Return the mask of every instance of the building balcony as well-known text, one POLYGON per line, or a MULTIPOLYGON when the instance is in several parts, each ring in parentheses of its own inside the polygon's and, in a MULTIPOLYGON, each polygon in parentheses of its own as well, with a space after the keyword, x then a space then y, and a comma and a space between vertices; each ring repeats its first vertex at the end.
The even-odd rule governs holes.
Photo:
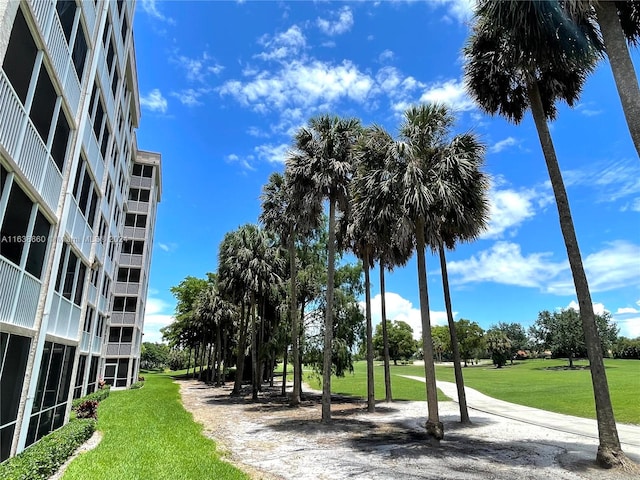
POLYGON ((111 317, 111 325, 135 325, 136 321, 136 312, 112 312, 111 317))
POLYGON ((138 295, 140 290, 140 283, 119 282, 115 282, 113 292, 116 295, 138 295))
POLYGON ((119 262, 118 262, 120 266, 131 266, 142 267, 143 263, 143 255, 127 254, 121 254, 119 258, 119 262))
POLYGON ((126 356, 131 355, 132 351, 132 344, 108 343, 107 343, 105 355, 107 356, 126 356))
POLYGON ((0 303, 0 321, 11 324, 33 329, 41 288, 41 284, 39 280, 27 273, 22 271, 16 266, 0 257, 0 297, 2 300, 0 303))

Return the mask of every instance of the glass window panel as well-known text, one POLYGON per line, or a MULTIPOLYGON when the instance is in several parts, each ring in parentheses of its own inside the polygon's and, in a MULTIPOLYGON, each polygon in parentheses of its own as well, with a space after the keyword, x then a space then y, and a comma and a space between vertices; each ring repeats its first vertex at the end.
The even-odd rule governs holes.
POLYGON ((24 105, 28 91, 37 52, 37 48, 21 9, 19 7, 12 29, 2 67, 9 80, 22 103, 24 105))
POLYGON ((47 70, 43 64, 40 69, 33 101, 29 115, 35 127, 44 143, 47 143, 57 96, 47 70))
POLYGON ((63 291, 63 296, 71 301, 73 290, 73 283, 75 278, 76 268, 78 260, 75 254, 71 251, 69 251, 69 257, 66 270, 63 291))
POLYGON ((42 270, 47 249, 49 236, 51 225, 43 214, 38 209, 36 216, 34 227, 29 244, 29 249, 25 267, 26 271, 38 278, 41 278, 42 270))
POLYGON ((140 192, 139 200, 143 202, 148 202, 150 197, 150 190, 146 189, 141 189, 140 192))
POLYGON ((140 269, 132 268, 130 269, 129 278, 129 282, 138 283, 140 282, 140 269))
POLYGON ((142 255, 144 250, 144 241, 134 241, 133 246, 133 253, 135 254, 142 255))
POLYGON ((89 194, 92 184, 91 178, 87 170, 85 170, 81 193, 78 202, 79 207, 83 214, 87 215, 87 210, 89 194))
POLYGON ((131 343, 133 334, 133 328, 131 327, 123 327, 122 330, 122 334, 121 343, 131 343))
POLYGON ((60 172, 63 171, 70 131, 70 128, 65 115, 61 110, 57 122, 51 152, 52 157, 60 172))
POLYGON ((51 361, 45 389, 42 408, 44 409, 55 405, 58 393, 64 358, 65 349, 64 345, 54 343, 51 356, 51 361))
POLYGON ((30 338, 17 335, 8 335, 2 332, 2 349, 3 355, 2 374, 0 378, 0 425, 4 425, 16 420, 25 373, 28 355, 31 342, 30 338))
POLYGON ((26 239, 28 224, 33 204, 29 198, 22 190, 17 183, 14 182, 9 197, 8 202, 0 232, 0 254, 15 264, 19 266, 26 239))
POLYGON ((128 312, 134 312, 136 311, 137 297, 126 297, 125 307, 125 311, 128 312))
MULTIPOLYGON (((71 346, 66 346, 65 349, 64 359, 62 367, 61 377, 58 390, 57 404, 63 403, 66 404, 70 388, 75 352, 75 347, 71 346)), ((64 405, 63 407, 63 415, 64 413, 64 405)))
POLYGON ((72 58, 73 62, 78 78, 82 82, 82 78, 85 66, 87 53, 87 45, 85 33, 84 28, 80 22, 77 32, 72 54, 72 58))
POLYGON ((120 327, 110 327, 109 336, 108 342, 112 343, 118 343, 120 339, 120 327))
POLYGON ((60 290, 64 269, 64 264, 67 253, 68 246, 64 242, 62 249, 60 260, 55 287, 55 291, 60 292, 60 290))
POLYGON ((75 294, 74 299, 74 303, 79 306, 81 305, 84 289, 86 278, 86 265, 82 262, 80 262, 78 272, 78 277, 77 281, 75 294))
POLYGON ((56 4, 56 9, 66 38, 68 43, 69 43, 74 21, 76 9, 76 5, 75 1, 62 0, 58 0, 56 4))
POLYGON ((15 430, 15 424, 13 424, 4 428, 0 429, 0 462, 2 462, 9 458, 14 430, 15 430))

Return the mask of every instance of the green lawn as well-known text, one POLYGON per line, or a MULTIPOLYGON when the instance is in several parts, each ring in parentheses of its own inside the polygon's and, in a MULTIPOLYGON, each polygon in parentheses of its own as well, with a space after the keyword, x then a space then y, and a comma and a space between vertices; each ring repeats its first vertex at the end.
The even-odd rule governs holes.
MULTIPOLYGON (((494 398, 555 412, 590 418, 595 418, 595 411, 590 374, 589 370, 549 370, 548 367, 565 366, 567 360, 529 360, 499 369, 486 365, 463 368, 465 385, 476 389, 494 398)), ((615 414, 617 422, 640 424, 640 410, 637 405, 640 394, 640 361, 605 359, 605 365, 615 414)), ((416 365, 395 366, 391 365, 393 397, 398 400, 426 400, 424 383, 399 377, 405 375, 424 376, 424 367, 416 365)), ((356 362, 354 374, 347 374, 344 378, 332 378, 332 392, 366 397, 366 362, 356 362)), ((375 378, 376 399, 384 399, 383 367, 376 361, 375 378)), ((438 380, 454 382, 454 372, 452 367, 437 365, 436 374, 438 380)), ((309 379, 309 383, 315 388, 320 388, 319 380, 309 379)), ((586 365, 585 361, 578 361, 575 365, 586 365)), ((444 399, 440 391, 438 399, 444 399)))
POLYGON ((173 382, 169 374, 155 373, 144 373, 146 381, 143 389, 111 392, 110 396, 100 404, 98 415, 98 429, 105 435, 97 448, 80 456, 71 463, 63 478, 67 480, 81 479, 86 480, 125 480, 154 479, 179 480, 212 478, 245 479, 249 477, 221 459, 216 450, 215 443, 202 435, 202 426, 194 422, 191 415, 181 406, 178 385, 173 382))
MULTIPOLYGON (((392 366, 392 395, 394 400, 426 400, 426 385, 422 382, 404 378, 395 375, 415 375, 424 377, 424 367, 392 366), (406 368, 411 368, 410 373, 406 368)), ((331 384, 332 392, 336 394, 351 395, 367 398, 367 390, 366 362, 362 361, 354 363, 354 374, 348 373, 343 377, 332 377, 331 384)), ((375 400, 384 400, 385 396, 384 375, 384 370, 380 362, 375 362, 374 378, 375 400)), ((313 389, 322 389, 321 380, 309 372, 305 376, 305 380, 313 389)), ((438 401, 451 400, 442 391, 438 390, 438 401)))

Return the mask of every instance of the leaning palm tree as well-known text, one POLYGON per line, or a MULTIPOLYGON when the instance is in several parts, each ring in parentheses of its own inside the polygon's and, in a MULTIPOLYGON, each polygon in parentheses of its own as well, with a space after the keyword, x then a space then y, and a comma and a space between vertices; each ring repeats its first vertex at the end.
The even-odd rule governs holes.
POLYGON ((328 199, 329 209, 329 224, 326 313, 324 331, 322 421, 331 422, 331 390, 334 284, 336 240, 336 210, 344 211, 348 204, 348 185, 352 175, 353 165, 353 146, 360 130, 360 122, 356 119, 344 119, 326 114, 310 119, 307 126, 297 131, 294 137, 294 147, 290 156, 286 161, 286 169, 294 184, 300 182, 311 185, 307 198, 320 203, 324 199, 328 199))
MULTIPOLYGON (((264 225, 266 229, 276 233, 288 251, 289 261, 289 316, 291 324, 291 334, 294 376, 293 389, 289 405, 296 406, 300 404, 301 388, 299 336, 300 338, 300 320, 297 306, 297 280, 296 242, 298 238, 304 238, 309 235, 311 231, 319 226, 322 212, 320 203, 306 201, 305 183, 292 184, 285 176, 279 173, 273 173, 263 188, 262 198, 262 209, 259 219, 264 225)), ((286 380, 286 375, 283 379, 283 385, 286 380)))
POLYGON ((455 201, 443 201, 436 209, 434 221, 430 229, 432 236, 430 243, 432 250, 438 252, 442 276, 444 297, 454 362, 454 368, 461 422, 466 423, 470 422, 466 401, 459 346, 453 316, 447 270, 445 248, 453 250, 458 241, 471 241, 476 239, 482 231, 486 229, 489 212, 487 193, 489 185, 488 178, 481 170, 485 148, 473 134, 463 134, 455 137, 443 150, 441 161, 449 163, 448 174, 455 190, 446 192, 448 195, 456 195, 455 201))
POLYGON ((571 105, 575 102, 588 74, 593 70, 598 58, 589 37, 590 30, 568 20, 556 1, 518 2, 482 0, 478 6, 472 33, 464 49, 466 57, 465 74, 468 89, 482 109, 491 114, 499 113, 515 123, 520 123, 527 109, 531 108, 556 201, 560 223, 578 300, 590 365, 599 431, 599 444, 597 459, 601 465, 610 467, 627 464, 627 460, 621 449, 613 412, 591 297, 574 228, 567 195, 547 122, 556 116, 556 102, 561 99, 571 105), (547 28, 550 23, 556 28, 547 28))

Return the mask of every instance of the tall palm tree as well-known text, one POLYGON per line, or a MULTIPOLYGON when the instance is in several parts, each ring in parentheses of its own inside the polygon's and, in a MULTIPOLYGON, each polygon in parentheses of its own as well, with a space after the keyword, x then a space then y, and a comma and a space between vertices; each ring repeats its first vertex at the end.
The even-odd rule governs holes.
MULTIPOLYGON (((372 412, 375 408, 373 368, 373 331, 371 317, 370 270, 375 260, 379 258, 381 278, 382 312, 386 318, 384 298, 384 263, 389 256, 398 253, 397 233, 402 230, 398 228, 398 219, 402 216, 394 192, 384 180, 388 176, 387 163, 389 152, 393 139, 382 127, 374 125, 363 130, 362 136, 356 146, 356 169, 352 184, 351 214, 349 224, 349 236, 351 240, 351 248, 363 263, 365 274, 367 367, 368 401, 368 410, 372 412)), ((383 339, 385 382, 385 401, 392 401, 389 362, 389 348, 387 326, 383 317, 383 339)), ((411 249, 407 248, 403 259, 394 258, 394 262, 405 263, 411 255, 411 249)))
POLYGON ((428 226, 434 222, 435 207, 442 208, 450 208, 448 203, 456 200, 455 196, 447 194, 457 187, 450 183, 446 170, 447 162, 440 161, 441 155, 448 132, 454 121, 453 116, 447 108, 438 104, 427 104, 411 107, 405 111, 405 119, 400 128, 400 141, 393 146, 393 181, 401 193, 399 197, 406 217, 413 224, 413 237, 417 259, 419 291, 428 411, 426 426, 428 434, 438 442, 444 435, 443 425, 439 417, 434 359, 434 348, 432 342, 425 253, 427 241, 428 226))
POLYGON ((451 182, 456 188, 445 193, 456 196, 454 201, 442 201, 431 228, 434 237, 430 243, 432 250, 438 252, 442 276, 444 297, 454 362, 454 370, 457 389, 461 423, 470 423, 466 400, 459 347, 453 315, 447 271, 445 248, 453 250, 458 241, 473 241, 487 226, 489 207, 487 192, 489 185, 488 178, 480 169, 483 162, 485 147, 471 134, 457 135, 443 150, 441 161, 450 163, 446 170, 451 182))
POLYGON ((627 460, 621 449, 613 412, 591 297, 575 232, 567 195, 547 122, 556 116, 556 101, 563 100, 572 105, 576 100, 588 74, 592 71, 597 61, 597 56, 589 37, 589 29, 568 21, 556 1, 518 2, 482 0, 478 5, 472 33, 465 47, 466 60, 465 73, 468 89, 483 110, 491 114, 499 113, 515 123, 520 123, 526 110, 530 108, 537 130, 556 201, 560 224, 574 281, 590 364, 599 432, 599 444, 597 460, 603 466, 616 466, 625 464, 627 460), (548 23, 556 26, 552 29, 546 27, 548 23))
MULTIPOLYGON (((307 201, 305 186, 309 182, 301 182, 295 185, 286 179, 290 177, 277 173, 273 173, 265 185, 261 196, 262 204, 262 209, 259 219, 266 229, 275 232, 288 251, 289 261, 289 316, 291 324, 291 334, 294 376, 294 383, 289 405, 296 406, 300 404, 301 388, 299 336, 300 338, 300 320, 297 306, 297 267, 296 242, 298 238, 305 238, 313 229, 318 227, 321 221, 322 208, 320 203, 307 201)), ((282 382, 286 382, 285 376, 282 382)))
POLYGON ((336 231, 336 210, 344 211, 348 204, 348 185, 352 175, 352 166, 353 146, 360 130, 360 122, 356 119, 344 119, 334 116, 322 115, 310 119, 307 126, 297 131, 294 137, 294 148, 286 162, 287 171, 291 176, 293 183, 303 182, 311 185, 310 197, 318 202, 327 199, 329 206, 329 223, 326 314, 325 320, 323 369, 322 422, 331 422, 331 391, 332 351, 336 231))

